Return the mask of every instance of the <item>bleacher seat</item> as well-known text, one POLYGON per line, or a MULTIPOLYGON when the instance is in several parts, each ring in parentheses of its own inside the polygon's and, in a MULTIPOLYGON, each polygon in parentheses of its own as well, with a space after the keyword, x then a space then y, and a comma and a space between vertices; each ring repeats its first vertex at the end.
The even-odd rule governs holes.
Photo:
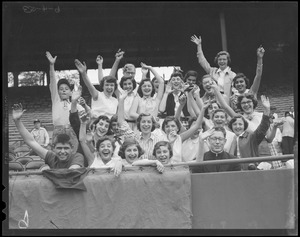
POLYGON ((13 162, 9 162, 9 171, 24 171, 24 167, 20 162, 16 161, 11 161, 13 162))
POLYGON ((39 170, 44 164, 45 166, 45 162, 42 160, 35 160, 28 162, 25 166, 25 170, 39 170))
POLYGON ((33 158, 32 158, 28 156, 23 156, 25 157, 20 157, 15 160, 16 161, 20 162, 24 167, 28 162, 33 161, 33 158))
POLYGON ((23 145, 14 149, 14 153, 16 154, 16 157, 21 157, 26 156, 30 153, 31 149, 31 148, 26 145, 23 145))
POLYGON ((9 161, 12 162, 10 161, 15 161, 16 157, 16 155, 14 153, 10 152, 9 153, 9 161))

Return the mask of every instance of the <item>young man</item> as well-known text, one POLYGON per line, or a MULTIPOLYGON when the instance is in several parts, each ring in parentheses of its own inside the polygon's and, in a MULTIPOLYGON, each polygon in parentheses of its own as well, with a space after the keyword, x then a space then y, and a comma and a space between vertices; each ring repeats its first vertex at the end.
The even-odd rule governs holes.
MULTIPOLYGON (((39 144, 46 149, 49 144, 49 135, 46 129, 42 127, 41 128, 41 123, 39 119, 35 119, 34 122, 34 127, 32 131, 31 130, 31 134, 37 142, 39 144)), ((35 155, 37 154, 33 151, 31 151, 29 155, 35 155)))
MULTIPOLYGON (((226 142, 226 130, 222 127, 215 127, 205 132, 200 135, 199 150, 198 155, 196 159, 197 162, 217 160, 234 159, 236 158, 224 150, 224 146, 226 142), (209 142, 210 151, 204 153, 203 148, 205 138, 209 142)), ((193 172, 198 172, 202 173, 211 172, 238 171, 242 170, 240 164, 219 164, 221 165, 215 164, 217 165, 210 165, 200 166, 196 168, 193 168, 193 172)))
POLYGON ((32 148, 35 153, 45 160, 45 164, 48 165, 42 168, 44 169, 61 169, 59 168, 74 169, 84 167, 84 159, 81 153, 72 153, 73 148, 70 137, 66 134, 58 134, 53 142, 53 151, 48 150, 43 147, 39 144, 36 141, 33 137, 25 127, 21 120, 22 114, 23 116, 24 111, 21 104, 16 104, 13 109, 12 116, 17 128, 25 142, 28 145, 32 148))

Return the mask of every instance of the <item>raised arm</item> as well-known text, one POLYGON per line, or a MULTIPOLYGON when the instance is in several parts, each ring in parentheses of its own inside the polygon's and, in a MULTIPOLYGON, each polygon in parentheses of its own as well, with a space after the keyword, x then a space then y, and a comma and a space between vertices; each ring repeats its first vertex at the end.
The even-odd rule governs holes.
POLYGON ((98 66, 98 81, 100 85, 103 78, 103 57, 100 55, 98 55, 96 59, 96 62, 98 66))
POLYGON ((139 96, 135 96, 135 97, 129 111, 129 116, 135 120, 138 118, 139 114, 137 112, 139 104, 139 98, 140 98, 139 96))
POLYGON ((122 59, 125 52, 123 50, 122 52, 120 48, 115 55, 115 59, 114 63, 112 67, 109 75, 112 76, 116 77, 117 79, 117 73, 119 64, 121 60, 122 59))
POLYGON ((226 112, 230 117, 234 117, 238 115, 227 103, 225 100, 225 99, 221 93, 220 94, 219 88, 214 81, 211 85, 211 89, 212 87, 214 91, 214 93, 216 96, 217 100, 220 104, 221 106, 226 112))
POLYGON ((255 95, 256 98, 259 88, 261 80, 263 68, 263 58, 265 50, 264 49, 261 45, 257 50, 257 61, 256 74, 252 85, 249 91, 255 95))
POLYGON ((84 82, 88 89, 91 95, 94 100, 97 100, 98 96, 98 92, 94 86, 92 84, 88 77, 87 72, 87 67, 84 61, 83 64, 77 59, 75 59, 75 65, 80 73, 84 82))
POLYGON ((55 71, 54 65, 56 61, 57 56, 53 57, 50 53, 50 52, 47 51, 46 54, 46 56, 49 62, 50 67, 49 72, 50 78, 50 82, 49 86, 51 94, 51 99, 53 100, 56 95, 58 94, 57 89, 57 85, 55 71))
POLYGON ((209 106, 209 103, 208 103, 206 104, 205 104, 203 108, 200 112, 198 119, 197 117, 196 123, 192 126, 186 131, 180 134, 181 138, 182 138, 182 142, 183 142, 190 137, 196 132, 196 130, 200 128, 202 124, 204 116, 205 109, 209 106))
POLYGON ((187 93, 187 100, 188 110, 190 107, 190 109, 193 113, 192 115, 190 111, 189 110, 190 115, 194 117, 197 117, 200 113, 200 109, 203 107, 201 105, 201 108, 197 105, 197 103, 194 98, 193 95, 195 95, 196 99, 198 95, 199 99, 200 100, 199 92, 200 90, 198 86, 194 85, 194 87, 191 91, 187 93))
POLYGON ((270 124, 270 128, 268 130, 266 135, 266 139, 268 143, 271 143, 275 137, 276 136, 277 128, 283 124, 283 121, 277 122, 278 121, 274 122, 272 123, 274 124, 270 124))
POLYGON ((71 97, 71 113, 73 113, 77 111, 77 105, 78 101, 81 96, 82 92, 82 88, 83 87, 79 86, 78 90, 74 91, 76 90, 73 89, 71 97))
POLYGON ((166 109, 166 105, 167 99, 169 94, 173 92, 174 90, 172 89, 171 82, 169 81, 166 86, 164 93, 159 105, 159 111, 163 113, 163 111, 164 113, 166 109))
POLYGON ((81 124, 80 122, 79 140, 85 157, 88 161, 88 165, 90 166, 93 162, 95 158, 93 153, 91 151, 86 142, 86 131, 87 119, 87 115, 85 111, 80 111, 79 114, 80 120, 81 124))
POLYGON ((195 35, 191 37, 191 41, 195 43, 197 46, 197 53, 198 61, 199 63, 206 72, 208 74, 210 74, 211 70, 212 69, 210 65, 206 59, 203 53, 202 46, 202 40, 200 35, 199 38, 195 35))
POLYGON ((45 159, 48 150, 44 148, 39 144, 37 143, 32 135, 25 127, 21 120, 21 118, 23 114, 26 110, 23 110, 22 104, 15 104, 13 107, 12 113, 12 117, 18 130, 24 141, 27 145, 31 147, 33 151, 43 159, 45 159))
POLYGON ((125 121, 124 110, 124 101, 128 95, 128 91, 123 91, 122 95, 119 97, 118 110, 118 121, 117 119, 119 126, 121 126, 121 124, 125 121))

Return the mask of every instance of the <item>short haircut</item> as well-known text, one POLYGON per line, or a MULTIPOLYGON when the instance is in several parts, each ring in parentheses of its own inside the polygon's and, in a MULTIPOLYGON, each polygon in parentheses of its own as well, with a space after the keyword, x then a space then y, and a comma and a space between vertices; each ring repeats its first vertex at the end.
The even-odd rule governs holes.
POLYGON ((141 123, 140 125, 142 118, 142 117, 147 116, 151 116, 152 124, 151 132, 155 130, 156 128, 156 122, 153 116, 149 113, 142 113, 138 116, 137 121, 137 127, 140 132, 141 130, 141 123))
POLYGON ((170 77, 170 81, 172 77, 177 77, 177 76, 181 78, 182 80, 183 78, 183 76, 181 72, 177 71, 176 71, 172 73, 170 77))
POLYGON ((179 133, 181 129, 181 124, 179 120, 175 117, 173 116, 167 116, 164 120, 162 124, 162 129, 165 133, 165 126, 169 123, 167 122, 174 121, 176 124, 178 129, 177 133, 179 133))
POLYGON ((138 157, 139 157, 144 154, 144 150, 143 150, 138 142, 134 139, 128 138, 130 139, 126 139, 123 143, 119 150, 118 154, 122 159, 126 159, 125 156, 125 151, 128 147, 132 145, 136 145, 136 146, 138 150, 138 157))
POLYGON ((118 85, 117 84, 117 79, 113 76, 104 76, 100 83, 99 88, 99 89, 102 93, 105 81, 107 83, 114 83, 114 91, 116 90, 118 85))
MULTIPOLYGON (((96 126, 100 121, 101 120, 105 121, 109 124, 109 128, 111 127, 110 126, 111 120, 105 115, 100 115, 99 117, 90 124, 90 130, 94 124, 96 126)), ((110 129, 109 129, 108 130, 107 135, 111 135, 110 129)))
POLYGON ((231 64, 231 60, 230 55, 227 51, 221 51, 219 52, 218 52, 214 60, 215 64, 218 64, 218 58, 222 55, 226 55, 227 56, 228 64, 229 66, 231 64))
POLYGON ((236 87, 236 83, 237 79, 241 78, 244 79, 244 80, 246 84, 246 88, 248 88, 250 83, 248 78, 242 73, 237 73, 235 77, 233 79, 233 87, 236 87))
POLYGON ((155 93, 155 88, 150 78, 145 78, 147 79, 142 79, 139 85, 137 92, 142 99, 143 96, 142 87, 145 82, 150 82, 150 83, 152 87, 152 89, 151 96, 152 98, 155 93))
POLYGON ((100 137, 96 144, 96 149, 98 153, 99 149, 99 148, 101 144, 102 143, 107 140, 111 142, 113 148, 113 152, 114 151, 116 147, 115 145, 115 141, 110 137, 105 135, 105 136, 100 137))
POLYGON ((185 74, 184 78, 184 82, 186 82, 186 81, 189 76, 193 76, 196 77, 196 84, 198 80, 198 73, 196 71, 190 70, 185 74))
POLYGON ((241 106, 241 102, 243 98, 251 99, 253 103, 253 109, 255 109, 257 107, 258 103, 258 101, 252 93, 245 93, 245 94, 238 96, 237 101, 237 108, 241 110, 242 112, 243 110, 241 106))
POLYGON ((217 109, 212 113, 212 118, 214 118, 214 117, 217 112, 221 112, 225 114, 225 116, 226 120, 228 116, 225 110, 221 108, 217 109))
POLYGON ((57 87, 59 90, 60 85, 64 84, 68 86, 70 90, 72 90, 71 86, 69 82, 66 78, 61 78, 63 79, 59 79, 57 83, 57 87))
POLYGON ((215 131, 219 131, 223 133, 224 134, 224 138, 226 138, 226 131, 224 127, 214 127, 213 128, 215 131))
POLYGON ((156 157, 156 151, 162 146, 167 146, 168 149, 170 154, 170 159, 173 155, 173 151, 172 148, 170 144, 170 142, 166 141, 161 141, 157 142, 154 146, 153 151, 153 156, 156 157))
POLYGON ((111 135, 113 133, 112 128, 112 123, 117 122, 118 122, 118 118, 117 114, 114 114, 111 118, 109 124, 109 135, 111 135))
POLYGON ((72 144, 70 136, 68 134, 60 133, 62 134, 58 134, 55 138, 53 142, 53 147, 57 146, 55 145, 59 143, 65 144, 69 144, 72 148, 73 146, 73 144, 72 144))
POLYGON ((288 112, 290 111, 286 111, 284 114, 286 118, 286 116, 290 116, 292 115, 288 112))
POLYGON ((232 126, 233 123, 237 121, 238 118, 241 118, 244 123, 244 132, 248 127, 249 123, 248 122, 242 115, 239 115, 234 117, 229 121, 228 126, 229 127, 231 131, 233 131, 232 126))
POLYGON ((133 90, 136 88, 137 84, 133 76, 123 76, 120 81, 120 86, 123 90, 124 88, 123 87, 123 83, 127 80, 131 80, 133 85, 133 90))

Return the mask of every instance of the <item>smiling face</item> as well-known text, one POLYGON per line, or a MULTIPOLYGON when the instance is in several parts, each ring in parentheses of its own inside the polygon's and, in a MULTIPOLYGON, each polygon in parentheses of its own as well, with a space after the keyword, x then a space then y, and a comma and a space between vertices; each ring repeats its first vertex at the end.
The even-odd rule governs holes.
POLYGON ((221 70, 227 69, 226 68, 228 65, 228 60, 227 55, 223 54, 219 56, 217 60, 218 65, 221 70))
POLYGON ((104 136, 108 131, 109 127, 109 123, 105 120, 100 119, 98 123, 96 125, 96 132, 98 136, 104 136))
POLYGON ((57 143, 54 148, 53 150, 56 155, 59 159, 61 161, 67 161, 72 153, 72 148, 70 144, 68 143, 57 143))
POLYGON ((69 99, 70 95, 71 95, 71 91, 68 85, 64 84, 61 84, 58 89, 58 93, 61 100, 64 100, 69 99))
POLYGON ((148 134, 151 133, 152 126, 153 126, 152 118, 149 114, 149 116, 144 116, 141 118, 140 125, 141 132, 144 134, 148 134))
POLYGON ((190 76, 186 78, 186 82, 190 84, 191 85, 197 84, 196 83, 196 79, 198 79, 194 76, 190 76))
POLYGON ((235 85, 235 87, 241 95, 242 94, 245 92, 246 88, 246 82, 244 78, 237 78, 234 85, 235 85))
POLYGON ((235 134, 236 135, 238 136, 243 133, 245 129, 245 125, 243 120, 241 118, 237 118, 235 122, 233 123, 232 124, 232 130, 235 134))
POLYGON ((244 113, 249 114, 251 114, 254 110, 253 105, 254 105, 252 100, 248 98, 244 97, 241 101, 241 107, 244 112, 244 113))
POLYGON ((131 164, 136 160, 139 158, 139 151, 137 147, 137 145, 133 144, 129 146, 125 149, 125 158, 128 163, 131 164))
POLYGON ((111 96, 113 93, 115 89, 115 85, 114 83, 110 83, 106 81, 104 81, 103 87, 103 91, 107 96, 111 96))
POLYGON ((212 119, 212 120, 214 124, 214 126, 219 127, 224 127, 226 122, 226 117, 225 112, 219 111, 215 113, 212 119))
POLYGON ((182 84, 182 79, 178 76, 173 76, 171 79, 172 88, 176 90, 179 90, 181 88, 182 84))
POLYGON ((224 136, 223 132, 219 131, 215 131, 208 139, 208 143, 209 141, 211 151, 216 152, 214 153, 219 153, 223 151, 226 140, 224 136))
POLYGON ((211 105, 211 106, 208 107, 208 114, 211 119, 213 112, 217 109, 219 109, 219 105, 215 102, 214 101, 211 105))
POLYGON ((104 140, 99 146, 99 147, 98 151, 100 156, 102 160, 105 164, 110 161, 113 154, 113 146, 111 142, 111 141, 108 140, 104 140))
POLYGON ((207 77, 203 79, 202 82, 203 88, 206 92, 211 94, 212 92, 213 94, 213 89, 211 87, 212 82, 213 84, 212 79, 213 78, 207 77))
POLYGON ((168 164, 170 161, 170 152, 167 146, 160 146, 155 152, 155 156, 157 160, 158 160, 163 164, 168 164))
POLYGON ((149 81, 145 81, 141 87, 141 89, 143 96, 150 97, 153 89, 152 83, 149 81))
POLYGON ((171 134, 170 133, 170 132, 175 131, 176 133, 176 135, 179 130, 175 121, 168 121, 165 125, 164 130, 167 135, 171 134))
POLYGON ((131 79, 128 79, 124 81, 123 84, 123 90, 127 91, 129 93, 133 91, 133 83, 131 79))

